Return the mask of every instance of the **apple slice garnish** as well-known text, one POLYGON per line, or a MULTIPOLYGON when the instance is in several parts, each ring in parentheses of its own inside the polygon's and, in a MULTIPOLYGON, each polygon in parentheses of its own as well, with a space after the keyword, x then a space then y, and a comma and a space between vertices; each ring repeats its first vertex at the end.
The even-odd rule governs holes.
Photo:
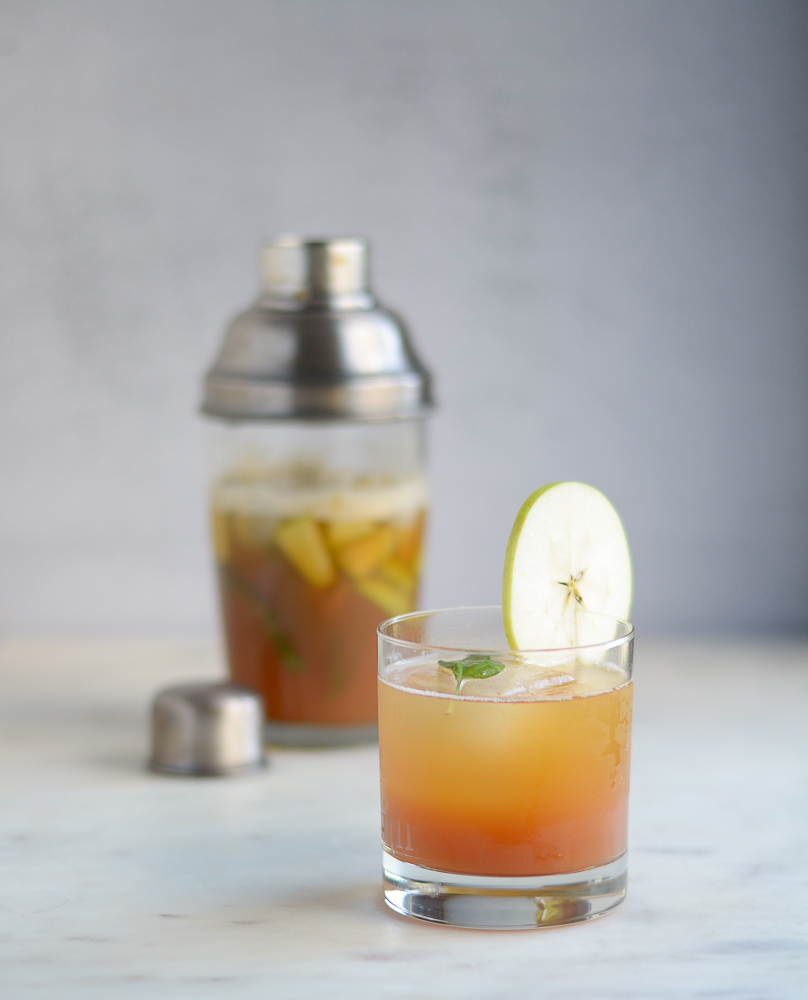
POLYGON ((519 510, 507 544, 503 577, 502 612, 506 637, 512 648, 526 650, 551 649, 602 642, 602 633, 595 621, 587 617, 586 612, 601 613, 626 620, 630 611, 632 594, 632 573, 630 556, 624 529, 614 508, 599 491, 583 483, 561 482, 546 485, 530 495, 519 510))

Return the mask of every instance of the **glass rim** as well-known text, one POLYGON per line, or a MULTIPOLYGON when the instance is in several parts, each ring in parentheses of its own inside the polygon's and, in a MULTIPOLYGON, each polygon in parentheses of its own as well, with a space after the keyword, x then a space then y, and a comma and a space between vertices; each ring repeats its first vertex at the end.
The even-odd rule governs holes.
MULTIPOLYGON (((431 649, 449 652, 460 652, 468 650, 468 646, 421 642, 396 637, 389 634, 385 629, 399 622, 431 617, 451 612, 460 612, 501 611, 501 605, 477 605, 440 608, 411 612, 389 618, 382 622, 377 628, 377 636, 386 642, 412 649, 431 649)), ((611 621, 626 626, 626 634, 601 642, 560 646, 497 649, 496 647, 486 648, 486 652, 531 654, 568 653, 572 651, 610 648, 614 648, 632 641, 635 636, 635 628, 628 620, 600 612, 584 612, 586 615, 611 621)))

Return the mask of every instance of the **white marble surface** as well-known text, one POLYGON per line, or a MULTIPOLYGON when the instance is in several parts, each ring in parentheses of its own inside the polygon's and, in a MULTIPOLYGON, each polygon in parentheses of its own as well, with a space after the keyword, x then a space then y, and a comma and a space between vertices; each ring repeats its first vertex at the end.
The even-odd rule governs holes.
POLYGON ((6 642, 0 660, 0 996, 74 998, 362 998, 477 999, 667 997, 806 998, 806 772, 808 768, 808 646, 804 644, 638 643, 628 899, 610 917, 564 928, 523 932, 459 931, 411 921, 386 911, 380 895, 376 748, 319 752, 276 751, 265 775, 237 780, 185 780, 149 775, 142 766, 147 752, 147 706, 154 691, 172 681, 217 673, 215 648, 203 642, 48 641, 6 642))

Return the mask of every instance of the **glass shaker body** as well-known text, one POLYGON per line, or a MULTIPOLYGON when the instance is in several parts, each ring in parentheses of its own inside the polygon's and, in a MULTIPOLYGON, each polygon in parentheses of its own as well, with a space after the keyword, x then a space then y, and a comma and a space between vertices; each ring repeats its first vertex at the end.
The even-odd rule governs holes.
POLYGON ((211 425, 211 516, 226 647, 231 678, 261 691, 266 706, 268 738, 276 742, 332 745, 376 737, 376 627, 388 617, 409 612, 416 607, 427 506, 423 420, 351 421, 283 421, 271 422, 236 421, 211 425))

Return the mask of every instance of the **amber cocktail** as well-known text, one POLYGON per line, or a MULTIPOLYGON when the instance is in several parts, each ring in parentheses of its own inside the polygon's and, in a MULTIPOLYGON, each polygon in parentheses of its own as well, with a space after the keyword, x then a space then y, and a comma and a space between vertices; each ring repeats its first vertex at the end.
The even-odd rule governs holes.
POLYGON ((628 623, 600 615, 587 616, 603 639, 597 645, 559 650, 510 651, 503 637, 500 608, 471 608, 407 615, 384 623, 379 630, 379 720, 385 895, 388 903, 400 912, 438 922, 477 927, 531 927, 587 919, 618 905, 625 893, 632 694, 631 670, 633 631, 628 623), (487 663, 495 664, 492 676, 473 676, 487 663))
POLYGON ((261 691, 266 706, 269 738, 306 744, 347 742, 376 736, 376 627, 387 616, 412 610, 416 600, 425 514, 425 486, 422 476, 366 478, 355 482, 330 479, 320 469, 293 467, 252 475, 242 471, 222 478, 213 489, 213 529, 231 678, 261 691))

